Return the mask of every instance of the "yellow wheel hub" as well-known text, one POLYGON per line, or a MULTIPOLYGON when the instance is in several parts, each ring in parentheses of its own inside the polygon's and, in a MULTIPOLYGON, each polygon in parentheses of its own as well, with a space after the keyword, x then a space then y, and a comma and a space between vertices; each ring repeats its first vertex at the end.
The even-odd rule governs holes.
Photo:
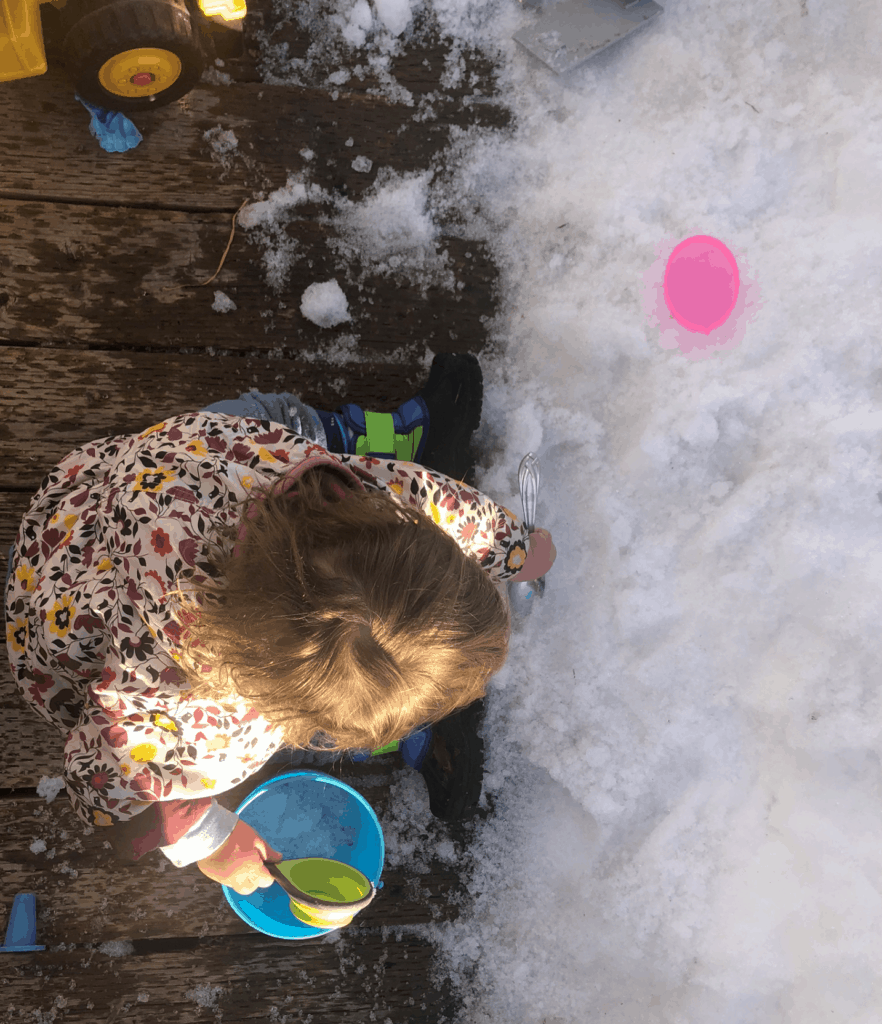
POLYGON ((103 64, 98 75, 101 85, 110 93, 126 97, 143 97, 158 94, 171 86, 180 76, 182 69, 181 61, 173 51, 154 47, 140 47, 116 54, 103 64))

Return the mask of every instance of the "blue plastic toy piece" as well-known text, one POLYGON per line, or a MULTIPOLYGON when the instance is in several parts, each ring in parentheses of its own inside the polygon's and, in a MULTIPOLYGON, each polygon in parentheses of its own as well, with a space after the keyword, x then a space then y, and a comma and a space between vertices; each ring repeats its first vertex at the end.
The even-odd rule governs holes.
POLYGON ((431 746, 432 734, 431 728, 426 728, 407 737, 400 744, 400 752, 405 763, 417 771, 421 769, 431 746))
MULTIPOLYGON (((421 769, 431 745, 432 729, 428 727, 410 735, 403 740, 399 741, 398 750, 406 764, 417 771, 421 769)), ((377 751, 370 751, 364 750, 350 752, 351 760, 357 763, 363 763, 376 754, 388 752, 385 747, 377 751)))
POLYGON ((34 893, 20 893, 15 896, 6 933, 4 946, 0 947, 0 952, 14 952, 37 951, 45 950, 45 945, 36 945, 36 897, 34 893))
POLYGON ((99 144, 106 152, 121 153, 135 148, 142 140, 142 136, 136 127, 124 114, 106 109, 92 104, 75 93, 75 97, 91 114, 90 133, 98 140, 99 144))

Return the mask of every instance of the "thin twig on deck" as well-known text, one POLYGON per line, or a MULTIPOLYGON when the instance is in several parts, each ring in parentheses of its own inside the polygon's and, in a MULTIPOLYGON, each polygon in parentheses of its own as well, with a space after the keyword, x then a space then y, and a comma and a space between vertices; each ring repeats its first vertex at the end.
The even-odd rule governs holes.
POLYGON ((165 286, 161 289, 163 291, 172 290, 176 288, 192 288, 205 286, 215 279, 221 271, 231 247, 235 235, 237 218, 239 213, 249 200, 246 198, 242 202, 239 207, 232 216, 232 225, 230 234, 227 245, 222 256, 218 267, 214 274, 204 281, 194 284, 175 285, 165 286))
POLYGON ((221 259, 219 266, 213 275, 204 281, 196 285, 196 287, 204 286, 210 283, 220 273, 231 247, 235 234, 237 217, 241 210, 248 201, 247 197, 232 216, 232 226, 230 236, 226 247, 221 259))

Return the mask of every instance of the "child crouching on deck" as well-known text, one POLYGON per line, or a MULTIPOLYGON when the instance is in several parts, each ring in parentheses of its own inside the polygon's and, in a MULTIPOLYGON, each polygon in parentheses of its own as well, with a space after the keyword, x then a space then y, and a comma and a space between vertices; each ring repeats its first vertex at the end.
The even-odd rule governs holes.
POLYGON ((67 791, 81 821, 113 831, 115 848, 134 860, 157 847, 177 866, 197 863, 205 874, 245 895, 273 883, 262 862, 281 859, 247 824, 211 798, 250 777, 282 748, 372 749, 424 730, 477 700, 506 657, 509 626, 506 604, 495 584, 541 576, 555 559, 550 534, 537 530, 530 538, 515 515, 453 477, 397 456, 410 435, 411 454, 442 462, 463 446, 430 445, 432 433, 454 436, 453 418, 475 423, 474 362, 470 394, 462 364, 447 356, 446 384, 421 393, 417 428, 397 416, 391 453, 352 430, 352 416, 318 413, 292 398, 280 423, 259 411, 221 411, 229 403, 167 420, 137 435, 105 438, 74 451, 47 475, 22 524, 11 554, 6 593, 7 642, 13 673, 24 698, 65 736, 64 774, 67 791))

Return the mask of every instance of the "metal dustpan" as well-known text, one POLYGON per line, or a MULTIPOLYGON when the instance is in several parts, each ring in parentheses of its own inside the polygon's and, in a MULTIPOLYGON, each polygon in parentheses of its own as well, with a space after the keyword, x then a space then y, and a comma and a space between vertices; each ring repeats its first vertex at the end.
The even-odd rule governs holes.
POLYGON ((662 13, 663 8, 651 0, 561 0, 545 3, 540 0, 523 0, 526 6, 536 7, 541 13, 540 19, 533 27, 520 30, 512 37, 556 73, 563 74, 573 70, 662 13))

